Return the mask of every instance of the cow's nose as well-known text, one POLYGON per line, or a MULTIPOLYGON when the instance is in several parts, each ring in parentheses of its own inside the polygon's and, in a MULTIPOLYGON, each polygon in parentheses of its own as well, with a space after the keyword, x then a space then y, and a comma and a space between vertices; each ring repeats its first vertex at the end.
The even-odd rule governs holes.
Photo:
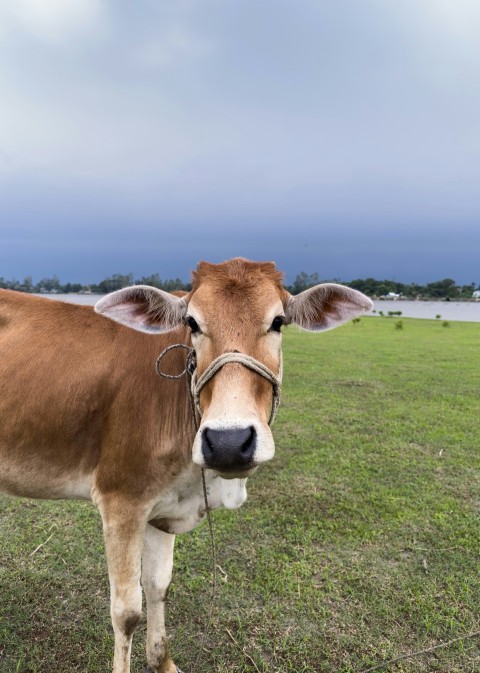
POLYGON ((213 469, 224 470, 232 470, 246 468, 251 466, 256 446, 256 430, 252 425, 246 428, 228 429, 219 429, 205 428, 202 434, 202 451, 206 466, 213 469))

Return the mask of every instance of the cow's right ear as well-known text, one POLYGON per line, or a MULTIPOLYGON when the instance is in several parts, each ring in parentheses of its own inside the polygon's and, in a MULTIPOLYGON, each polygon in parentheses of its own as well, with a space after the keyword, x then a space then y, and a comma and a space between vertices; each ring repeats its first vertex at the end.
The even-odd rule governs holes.
POLYGON ((142 332, 151 333, 158 333, 167 331, 174 328, 184 320, 187 310, 187 303, 183 298, 174 296, 166 291, 149 286, 139 285, 125 288, 109 294, 98 301, 94 308, 96 312, 117 322, 142 332))
POLYGON ((345 286, 331 283, 324 283, 308 289, 295 296, 290 296, 286 305, 286 316, 287 322, 295 323, 302 328, 311 331, 322 331, 334 328, 346 322, 367 311, 372 309, 373 303, 369 298, 360 292, 345 286))

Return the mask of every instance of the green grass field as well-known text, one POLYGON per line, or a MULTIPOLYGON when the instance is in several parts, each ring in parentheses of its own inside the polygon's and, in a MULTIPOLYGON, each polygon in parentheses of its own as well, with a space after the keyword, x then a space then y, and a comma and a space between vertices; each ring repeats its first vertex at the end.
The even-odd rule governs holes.
MULTIPOLYGON (((480 324, 403 319, 403 329, 395 329, 396 318, 364 318, 359 322, 318 336, 287 329, 284 336, 285 378, 282 406, 274 427, 278 455, 249 481, 249 499, 240 511, 214 513, 219 570, 219 594, 213 606, 213 622, 200 663, 194 666, 211 599, 209 538, 207 525, 177 539, 174 578, 169 598, 167 619, 173 657, 186 673, 361 673, 397 657, 453 641, 450 645, 376 669, 396 673, 463 673, 480 671, 480 631, 480 324)), ((0 672, 5 673, 107 673, 111 662, 113 639, 109 619, 108 583, 99 516, 91 504, 70 502, 51 503, 1 498, 0 503, 0 672)), ((144 624, 136 634, 132 672, 143 671, 144 624)))

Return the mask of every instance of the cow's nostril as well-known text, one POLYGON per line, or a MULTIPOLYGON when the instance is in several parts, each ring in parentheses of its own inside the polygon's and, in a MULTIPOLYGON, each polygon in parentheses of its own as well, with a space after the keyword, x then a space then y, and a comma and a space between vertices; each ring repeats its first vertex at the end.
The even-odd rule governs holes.
POLYGON ((256 447, 256 430, 252 425, 245 428, 225 429, 219 429, 205 428, 202 435, 202 451, 207 466, 213 468, 220 469, 226 469, 245 468, 252 462, 256 447))
POLYGON ((249 432, 248 436, 243 444, 240 449, 241 452, 244 456, 250 453, 255 440, 255 429, 251 425, 249 429, 248 427, 249 432))

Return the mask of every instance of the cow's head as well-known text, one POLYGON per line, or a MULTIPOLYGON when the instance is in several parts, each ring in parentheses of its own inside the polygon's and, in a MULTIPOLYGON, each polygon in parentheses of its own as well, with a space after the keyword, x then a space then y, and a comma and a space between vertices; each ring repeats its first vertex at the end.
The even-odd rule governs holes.
MULTIPOLYGON (((358 291, 336 284, 320 284, 294 296, 284 289, 281 276, 273 263, 253 262, 238 258, 220 264, 200 263, 193 275, 193 289, 183 297, 174 296, 164 291, 148 286, 134 286, 109 294, 96 304, 96 311, 114 320, 138 330, 151 333, 165 332, 183 324, 189 328, 197 362, 197 381, 215 359, 226 353, 242 353, 262 364, 280 380, 282 375, 281 345, 283 325, 294 323, 306 330, 321 331, 336 327, 371 308, 372 302, 358 291)), ((272 407, 272 383, 254 370, 238 362, 230 362, 220 367, 199 393, 199 402, 202 412, 201 423, 193 444, 193 461, 200 466, 214 469, 226 477, 248 476, 259 464, 273 458, 274 443, 269 424, 272 407)))

